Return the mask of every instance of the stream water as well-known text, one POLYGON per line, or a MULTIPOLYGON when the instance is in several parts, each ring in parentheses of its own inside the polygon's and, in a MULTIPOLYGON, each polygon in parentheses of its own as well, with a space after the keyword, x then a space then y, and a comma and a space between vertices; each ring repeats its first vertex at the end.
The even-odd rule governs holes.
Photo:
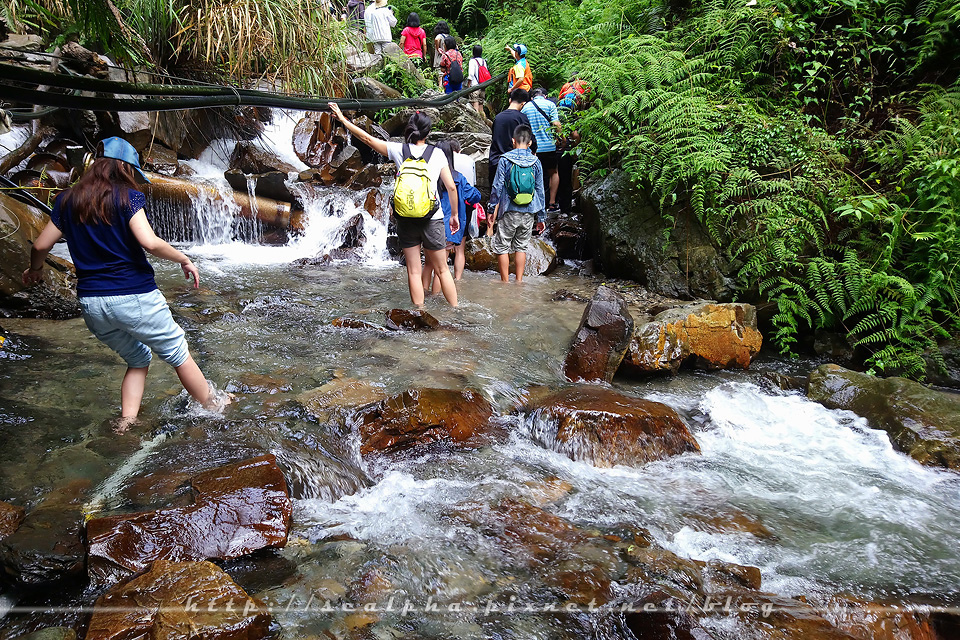
MULTIPOLYGON (((188 474, 267 451, 276 455, 295 497, 294 527, 289 547, 228 565, 248 591, 280 607, 273 613, 283 638, 335 637, 352 623, 348 611, 319 611, 308 599, 343 595, 448 602, 548 602, 540 578, 461 512, 488 513, 506 498, 527 499, 539 486, 564 486, 543 508, 587 530, 613 531, 625 524, 646 527, 657 542, 684 558, 717 559, 761 568, 764 591, 812 599, 841 593, 871 600, 960 605, 960 481, 956 475, 928 468, 893 450, 887 437, 850 412, 833 411, 765 383, 763 371, 806 374, 817 363, 762 356, 748 372, 686 373, 674 378, 615 382, 621 391, 670 404, 689 423, 703 452, 638 468, 595 469, 533 444, 524 417, 511 415, 514 401, 531 385, 563 386, 560 366, 584 304, 550 299, 561 288, 590 297, 600 280, 571 266, 519 286, 498 284, 490 273, 467 273, 460 287, 461 309, 452 311, 439 299, 428 299, 427 309, 449 327, 435 333, 383 333, 330 327, 332 319, 346 315, 382 325, 386 309, 409 306, 404 271, 384 253, 386 230, 367 215, 364 220, 368 240, 361 262, 298 267, 290 263, 336 245, 346 219, 358 212, 349 197, 330 191, 307 202, 309 224, 304 236, 278 248, 235 241, 225 232, 182 247, 200 266, 202 289, 189 289, 176 265, 156 262, 158 282, 188 335, 191 351, 208 378, 237 397, 222 417, 189 404, 171 369, 160 362, 151 368, 140 424, 119 437, 112 430, 123 369, 119 359, 90 335, 81 321, 3 320, 10 337, 0 354, 0 430, 0 498, 30 508, 52 493, 79 486, 95 510, 145 508, 131 498, 134 479, 149 474, 188 474), (502 412, 509 436, 499 444, 468 452, 440 450, 374 462, 360 460, 355 432, 341 422, 320 422, 302 410, 295 397, 338 376, 376 382, 390 394, 417 387, 476 388, 502 412), (709 525, 717 521, 751 526, 709 525)), ((482 638, 628 637, 617 625, 590 614, 487 615, 381 613, 373 637, 482 638)), ((14 637, 37 617, 10 615, 0 621, 3 637, 14 637)), ((91 604, 94 593, 50 594, 46 604, 91 604)), ((216 174, 218 160, 207 158, 197 162, 200 176, 216 174)), ((744 638, 735 628, 719 625, 715 637, 744 638)), ((6 604, 36 600, 11 591, 6 604)))

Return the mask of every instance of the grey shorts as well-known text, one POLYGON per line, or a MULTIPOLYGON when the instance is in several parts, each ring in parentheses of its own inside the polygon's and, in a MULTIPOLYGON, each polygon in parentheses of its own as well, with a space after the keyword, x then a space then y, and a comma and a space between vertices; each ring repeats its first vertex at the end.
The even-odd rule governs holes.
POLYGON ((492 243, 492 251, 496 254, 503 254, 521 252, 526 252, 536 220, 536 214, 512 211, 508 211, 497 221, 492 243))
POLYGON ((397 217, 397 234, 401 248, 410 248, 422 245, 425 250, 443 250, 446 246, 446 239, 443 215, 438 209, 430 220, 424 221, 397 217))

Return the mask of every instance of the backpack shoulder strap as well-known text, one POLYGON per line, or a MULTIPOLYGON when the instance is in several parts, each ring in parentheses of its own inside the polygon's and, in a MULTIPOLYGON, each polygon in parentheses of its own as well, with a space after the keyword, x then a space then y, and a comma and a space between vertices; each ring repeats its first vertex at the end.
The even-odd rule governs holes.
POLYGON ((536 103, 536 99, 531 99, 530 102, 544 117, 548 123, 552 123, 548 114, 536 103))
POLYGON ((422 159, 428 164, 435 148, 433 145, 426 145, 422 159))
POLYGON ((402 146, 402 161, 404 161, 412 158, 412 154, 410 152, 410 147, 409 143, 405 141, 402 146))

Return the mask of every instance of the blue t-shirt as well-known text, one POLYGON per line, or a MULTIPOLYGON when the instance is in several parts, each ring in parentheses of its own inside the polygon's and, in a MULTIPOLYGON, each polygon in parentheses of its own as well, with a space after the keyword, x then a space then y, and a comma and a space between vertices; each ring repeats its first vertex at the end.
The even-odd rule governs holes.
POLYGON ((77 272, 78 280, 78 296, 126 295, 150 292, 158 288, 154 278, 154 271, 147 259, 144 251, 129 227, 130 220, 145 204, 144 193, 129 189, 129 207, 120 207, 115 193, 115 217, 111 224, 83 224, 75 221, 69 207, 63 208, 65 193, 57 197, 51 215, 51 220, 64 235, 77 272))

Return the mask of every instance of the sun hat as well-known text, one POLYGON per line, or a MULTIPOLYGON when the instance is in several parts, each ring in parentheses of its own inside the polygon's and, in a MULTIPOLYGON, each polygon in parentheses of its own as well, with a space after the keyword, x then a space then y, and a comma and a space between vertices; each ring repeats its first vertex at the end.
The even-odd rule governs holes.
POLYGON ((387 5, 388 4, 388 0, 376 0, 376 7, 383 7, 387 5))
POLYGON ((514 50, 518 53, 520 57, 525 57, 527 53, 527 48, 524 44, 516 43, 513 46, 514 50))
POLYGON ((124 139, 117 137, 111 137, 103 140, 99 143, 99 156, 123 161, 131 165, 142 180, 147 183, 151 183, 140 167, 138 154, 134 147, 124 139))

